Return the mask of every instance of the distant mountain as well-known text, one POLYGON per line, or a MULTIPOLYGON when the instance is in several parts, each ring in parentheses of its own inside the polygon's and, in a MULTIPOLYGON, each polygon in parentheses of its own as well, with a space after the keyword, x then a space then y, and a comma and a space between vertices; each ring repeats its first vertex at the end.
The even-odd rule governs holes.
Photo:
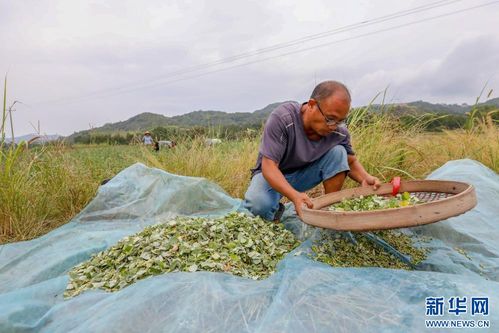
POLYGON ((145 112, 128 119, 129 120, 113 123, 108 123, 101 127, 95 128, 91 130, 85 130, 77 133, 96 132, 103 132, 126 131, 137 131, 151 128, 151 126, 157 127, 160 126, 168 126, 168 120, 169 118, 163 115, 145 112))
MULTIPOLYGON (((14 142, 17 144, 21 142, 21 141, 25 141, 27 142, 35 138, 37 139, 33 141, 33 143, 38 144, 45 143, 57 140, 63 138, 63 136, 57 134, 51 135, 41 135, 35 134, 31 133, 33 134, 29 134, 17 137, 14 137, 14 142)), ((7 143, 11 143, 13 139, 9 138, 6 138, 5 141, 7 143)))
POLYGON ((486 105, 490 105, 499 107, 499 98, 493 98, 495 99, 491 99, 481 104, 486 105))
MULTIPOLYGON (((382 105, 372 105, 373 109, 378 110, 383 109, 394 113, 398 115, 418 115, 427 113, 438 114, 457 115, 455 116, 464 115, 472 109, 474 105, 469 105, 465 103, 461 104, 443 104, 439 103, 435 104, 423 101, 414 101, 416 102, 404 103, 397 103, 382 105)), ((482 103, 478 103, 478 106, 494 106, 499 107, 499 98, 495 98, 482 103)))
POLYGON ((438 114, 450 114, 463 115, 470 110, 472 106, 465 104, 460 105, 456 104, 451 105, 447 104, 435 104, 427 102, 421 101, 414 101, 416 102, 405 103, 401 103, 387 104, 382 106, 380 105, 373 105, 373 109, 378 110, 382 109, 388 111, 393 112, 398 115, 431 113, 438 114))
MULTIPOLYGON (((229 113, 221 111, 206 111, 200 110, 181 115, 169 117, 160 114, 156 114, 147 112, 139 114, 127 120, 114 123, 108 123, 101 127, 74 133, 69 138, 71 139, 77 136, 93 133, 129 132, 149 130, 159 127, 166 127, 171 126, 187 128, 197 126, 227 126, 234 125, 244 127, 257 126, 263 124, 271 112, 282 102, 270 104, 263 108, 252 112, 247 112, 229 113)), ((397 103, 384 105, 383 108, 400 115, 429 113, 463 115, 471 110, 472 106, 465 104, 437 104, 421 101, 406 103, 397 103)), ((490 105, 499 106, 499 98, 494 98, 478 105, 490 105)), ((373 109, 381 109, 381 105, 372 105, 373 109)))
POLYGON ((269 105, 262 109, 251 112, 228 113, 219 111, 196 111, 183 115, 173 117, 170 119, 171 125, 180 126, 203 126, 203 124, 216 126, 217 125, 240 125, 244 126, 257 125, 264 123, 268 116, 278 105, 283 104, 281 102, 269 104, 269 105))
POLYGON ((221 111, 204 111, 200 110, 177 116, 167 117, 163 115, 146 112, 137 115, 124 121, 113 123, 108 123, 101 127, 77 132, 71 135, 69 138, 90 133, 107 133, 121 131, 137 131, 150 130, 157 127, 177 126, 182 127, 207 126, 227 126, 231 125, 244 126, 253 126, 263 124, 273 109, 284 102, 271 103, 262 109, 251 112, 245 112, 229 113, 221 111))
POLYGON ((421 112, 432 113, 455 114, 464 114, 470 110, 472 106, 465 104, 460 105, 456 104, 448 105, 450 104, 434 104, 422 101, 417 101, 406 104, 410 107, 420 110, 421 112))

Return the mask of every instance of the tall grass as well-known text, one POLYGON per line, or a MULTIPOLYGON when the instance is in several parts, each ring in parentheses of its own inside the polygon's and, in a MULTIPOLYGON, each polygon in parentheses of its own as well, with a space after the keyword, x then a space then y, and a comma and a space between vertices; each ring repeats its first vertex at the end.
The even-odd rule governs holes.
POLYGON ((14 127, 11 109, 16 102, 13 103, 9 109, 9 116, 12 140, 9 144, 6 143, 5 132, 7 125, 7 76, 4 80, 2 121, 0 129, 1 138, 0 141, 0 242, 4 239, 8 240, 12 237, 16 240, 35 237, 44 231, 42 226, 44 217, 43 210, 38 211, 33 211, 30 207, 36 206, 43 198, 44 193, 39 190, 44 189, 36 186, 37 178, 35 174, 35 165, 38 159, 43 153, 44 148, 32 154, 25 154, 29 144, 23 141, 17 144, 14 141, 14 127))
MULTIPOLYGON (((204 146, 204 138, 181 140, 174 149, 163 149, 157 152, 140 145, 126 146, 92 145, 57 145, 27 149, 27 144, 5 147, 3 138, 1 143, 0 178, 0 243, 30 239, 43 234, 68 221, 84 207, 93 197, 102 180, 112 177, 123 169, 136 162, 163 169, 171 173, 208 178, 217 183, 234 197, 242 198, 250 180, 249 169, 253 167, 257 156, 260 139, 248 138, 237 141, 224 140, 220 145, 210 147, 204 146)), ((354 110, 350 116, 349 125, 354 150, 360 160, 369 172, 386 182, 398 174, 406 179, 422 178, 449 160, 464 158, 470 158, 480 161, 495 171, 499 172, 499 129, 490 116, 474 119, 471 128, 435 134, 425 133, 423 120, 405 127, 385 109, 372 111, 372 105, 354 110)), ((5 129, 6 109, 6 89, 5 85, 2 128, 5 129)), ((357 186, 352 181, 347 186, 357 186)))
POLYGON ((230 141, 224 140, 221 144, 211 147, 206 147, 203 138, 197 138, 193 140, 188 140, 175 147, 175 148, 159 154, 145 154, 148 158, 148 162, 154 166, 161 168, 169 172, 183 175, 207 178, 214 181, 229 192, 232 196, 239 197, 243 196, 250 179, 250 170, 254 165, 256 160, 259 141, 249 139, 245 139, 238 141, 230 141))
POLYGON ((415 122, 410 126, 403 126, 398 119, 388 112, 382 104, 380 109, 373 112, 371 103, 365 107, 352 110, 349 122, 349 130, 351 134, 351 140, 358 158, 369 173, 376 175, 383 181, 389 181, 393 176, 401 173, 410 178, 416 178, 408 168, 408 162, 414 158, 414 150, 407 144, 410 138, 420 135, 423 131, 423 122, 415 122))
MULTIPOLYGON (((499 112, 498 108, 493 109, 484 114, 479 111, 479 101, 485 89, 485 85, 469 113, 465 124, 462 129, 450 131, 444 131, 443 135, 420 135, 411 139, 413 146, 418 147, 418 151, 421 157, 421 162, 414 167, 418 173, 424 175, 449 160, 467 158, 477 160, 498 173, 499 169, 499 130, 497 121, 492 117, 499 112)), ((487 95, 487 100, 492 93, 492 89, 487 95)))
MULTIPOLYGON (((0 208, 0 237, 5 235, 12 234, 25 233, 24 226, 15 219, 19 216, 24 216, 24 209, 29 203, 18 189, 23 186, 30 186, 30 171, 33 164, 25 160, 22 153, 25 147, 25 143, 21 143, 17 146, 13 144, 13 140, 8 146, 6 143, 5 133, 7 122, 7 76, 4 81, 3 97, 2 120, 0 130, 0 208), (19 166, 24 163, 23 167, 19 166)), ((14 136, 13 129, 12 117, 10 112, 10 120, 12 131, 12 137, 14 136)))
POLYGON ((499 171, 499 129, 490 116, 477 120, 473 126, 468 130, 445 131, 440 135, 428 135, 415 137, 411 139, 412 144, 417 148, 421 156, 419 164, 412 166, 418 174, 425 175, 442 164, 449 160, 467 158, 479 161, 491 169, 497 172, 499 171))

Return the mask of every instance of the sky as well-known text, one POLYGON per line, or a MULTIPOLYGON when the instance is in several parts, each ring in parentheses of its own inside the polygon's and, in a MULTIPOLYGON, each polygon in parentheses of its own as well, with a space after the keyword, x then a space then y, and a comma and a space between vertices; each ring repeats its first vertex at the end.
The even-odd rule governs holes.
POLYGON ((199 110, 215 110, 229 112, 253 112, 271 103, 289 100, 306 101, 317 83, 326 80, 337 80, 346 84, 352 92, 353 106, 365 105, 377 97, 376 102, 401 103, 422 100, 436 103, 473 104, 485 86, 485 95, 493 88, 490 98, 499 97, 499 30, 497 24, 499 1, 473 0, 378 1, 294 0, 247 1, 214 0, 148 1, 34 0, 14 1, 0 0, 0 73, 7 76, 7 108, 14 103, 12 115, 16 136, 32 133, 39 127, 41 134, 66 134, 128 119, 144 111, 172 116, 199 110))

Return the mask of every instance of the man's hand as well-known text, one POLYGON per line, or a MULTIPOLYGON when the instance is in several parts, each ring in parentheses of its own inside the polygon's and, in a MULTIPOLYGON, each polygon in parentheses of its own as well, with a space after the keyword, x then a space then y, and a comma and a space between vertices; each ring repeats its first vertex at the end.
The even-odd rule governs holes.
POLYGON ((278 168, 278 164, 274 161, 269 159, 264 156, 262 159, 262 172, 263 176, 274 190, 278 192, 289 199, 294 204, 296 212, 301 220, 302 206, 305 203, 309 208, 313 208, 313 204, 310 199, 306 193, 299 192, 294 189, 287 181, 282 173, 278 168))
POLYGON ((309 209, 313 208, 313 204, 307 194, 302 192, 297 192, 296 195, 289 199, 293 202, 293 203, 295 207, 295 210, 298 216, 302 219, 302 204, 306 204, 309 209))
POLYGON ((357 159, 355 155, 348 155, 348 162, 350 167, 350 171, 348 175, 350 178, 359 183, 364 187, 372 185, 374 190, 376 190, 380 187, 381 183, 378 178, 371 175, 366 171, 362 165, 357 159))
POLYGON ((376 190, 380 187, 381 183, 379 179, 378 178, 371 175, 369 175, 363 179, 361 183, 362 186, 365 187, 372 185, 374 190, 376 190))

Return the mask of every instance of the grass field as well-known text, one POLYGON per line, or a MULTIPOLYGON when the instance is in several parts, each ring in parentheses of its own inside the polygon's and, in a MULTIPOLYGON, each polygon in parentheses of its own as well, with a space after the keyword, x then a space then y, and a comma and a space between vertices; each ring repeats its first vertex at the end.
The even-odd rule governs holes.
MULTIPOLYGON (((29 148, 22 146, 7 148, 2 144, 0 166, 0 243, 25 240, 37 237, 67 222, 93 198, 102 180, 110 178, 133 163, 139 162, 177 174, 189 176, 204 177, 219 184, 232 196, 242 198, 250 179, 249 169, 254 165, 258 151, 259 139, 248 139, 237 141, 226 141, 214 147, 206 147, 203 143, 204 137, 192 140, 179 141, 177 147, 156 152, 142 146, 73 146, 63 145, 29 148)), ((449 160, 469 158, 479 161, 499 173, 499 129, 490 119, 484 118, 475 122, 469 129, 432 134, 423 132, 417 123, 409 128, 401 126, 396 119, 386 115, 378 115, 367 123, 361 121, 363 114, 361 110, 352 115, 349 126, 355 152, 368 171, 384 181, 389 181, 393 176, 400 175, 405 179, 422 178, 449 160)), ((356 186, 350 180, 346 187, 356 186)))

